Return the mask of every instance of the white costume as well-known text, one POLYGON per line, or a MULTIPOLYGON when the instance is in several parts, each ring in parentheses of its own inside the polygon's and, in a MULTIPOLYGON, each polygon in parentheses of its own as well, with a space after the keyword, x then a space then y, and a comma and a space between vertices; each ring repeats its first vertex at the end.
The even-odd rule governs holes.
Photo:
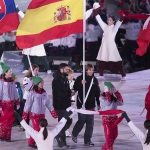
POLYGON ((54 129, 50 130, 48 130, 48 135, 46 139, 44 141, 43 132, 44 128, 41 128, 39 132, 30 127, 25 121, 26 120, 23 120, 20 122, 21 124, 24 128, 31 136, 35 141, 37 146, 38 150, 53 150, 53 141, 56 135, 59 133, 66 123, 67 120, 64 118, 63 117, 55 127, 54 129))
POLYGON ((145 132, 145 135, 139 128, 138 129, 132 121, 131 120, 128 124, 131 129, 136 136, 140 141, 142 145, 143 149, 144 150, 150 150, 150 144, 146 145, 148 144, 144 144, 147 136, 148 130, 145 132))
POLYGON ((103 31, 104 31, 102 39, 102 42, 98 53, 97 60, 108 62, 111 61, 115 62, 119 61, 123 61, 122 60, 118 51, 115 41, 115 37, 119 28, 120 27, 122 22, 121 22, 118 20, 115 25, 111 25, 109 26, 105 23, 104 23, 99 15, 97 15, 96 18, 103 31))

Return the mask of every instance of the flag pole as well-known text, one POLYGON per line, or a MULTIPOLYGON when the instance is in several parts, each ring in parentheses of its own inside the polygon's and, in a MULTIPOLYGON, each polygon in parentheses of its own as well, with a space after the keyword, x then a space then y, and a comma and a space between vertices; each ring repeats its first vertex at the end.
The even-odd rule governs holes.
MULTIPOLYGON (((86 10, 86 0, 83 0, 83 80, 85 80, 85 38, 86 24, 85 14, 86 10)), ((85 108, 85 84, 83 84, 83 106, 81 107, 85 108)))

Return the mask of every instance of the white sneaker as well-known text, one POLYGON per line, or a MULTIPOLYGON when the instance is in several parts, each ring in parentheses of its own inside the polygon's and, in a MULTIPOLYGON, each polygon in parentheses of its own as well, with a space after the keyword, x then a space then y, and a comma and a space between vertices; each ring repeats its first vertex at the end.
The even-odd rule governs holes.
POLYGON ((126 81, 126 77, 122 77, 121 80, 122 81, 126 81))
POLYGON ((28 71, 29 70, 25 70, 21 72, 24 74, 28 72, 28 71))
POLYGON ((29 133, 26 131, 25 130, 25 135, 28 140, 30 137, 29 133))
POLYGON ((52 72, 53 71, 49 70, 48 69, 47 74, 51 74, 52 72))
POLYGON ((70 130, 67 130, 65 131, 66 137, 71 137, 71 135, 69 131, 70 130))

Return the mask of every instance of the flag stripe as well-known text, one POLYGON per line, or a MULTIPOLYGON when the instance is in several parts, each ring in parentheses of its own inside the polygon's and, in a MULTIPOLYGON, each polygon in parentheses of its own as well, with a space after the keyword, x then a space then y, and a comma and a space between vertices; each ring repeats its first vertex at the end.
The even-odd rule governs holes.
POLYGON ((3 19, 1 23, 0 21, 0 34, 2 34, 6 32, 13 31, 11 30, 16 30, 18 28, 19 22, 18 14, 16 13, 10 13, 12 14, 7 14, 3 19))
POLYGON ((62 0, 35 0, 37 1, 33 1, 29 4, 28 9, 28 10, 31 9, 35 9, 43 6, 57 2, 64 1, 62 0))
POLYGON ((83 20, 78 20, 77 22, 64 25, 56 26, 52 28, 46 30, 39 34, 28 35, 24 36, 17 36, 16 39, 17 44, 20 49, 33 47, 33 46, 42 44, 46 42, 45 39, 49 39, 49 40, 65 37, 71 34, 76 33, 82 33, 83 31, 83 20))
MULTIPOLYGON (((82 5, 77 5, 76 0, 69 0, 70 1, 69 5, 71 12, 71 20, 68 20, 68 15, 66 15, 66 20, 62 21, 57 21, 55 24, 54 17, 54 12, 59 12, 57 11, 58 7, 60 7, 62 3, 55 3, 51 4, 35 9, 27 10, 25 17, 22 21, 17 31, 17 35, 29 35, 40 33, 44 30, 46 30, 55 26, 59 25, 63 25, 68 24, 74 22, 75 22, 78 20, 83 19, 82 5)), ((63 6, 68 6, 68 0, 64 0, 63 6)), ((81 4, 80 2, 79 4, 81 4)))

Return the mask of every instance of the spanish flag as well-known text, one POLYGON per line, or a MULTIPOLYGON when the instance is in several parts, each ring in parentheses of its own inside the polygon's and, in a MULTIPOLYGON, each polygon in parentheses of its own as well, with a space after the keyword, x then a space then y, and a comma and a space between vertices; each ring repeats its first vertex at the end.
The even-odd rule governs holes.
POLYGON ((29 48, 46 42, 49 40, 65 37, 71 34, 76 33, 82 33, 83 31, 83 0, 32 0, 32 1, 28 7, 27 12, 26 10, 25 16, 21 22, 17 30, 16 42, 18 46, 20 49, 29 48))

